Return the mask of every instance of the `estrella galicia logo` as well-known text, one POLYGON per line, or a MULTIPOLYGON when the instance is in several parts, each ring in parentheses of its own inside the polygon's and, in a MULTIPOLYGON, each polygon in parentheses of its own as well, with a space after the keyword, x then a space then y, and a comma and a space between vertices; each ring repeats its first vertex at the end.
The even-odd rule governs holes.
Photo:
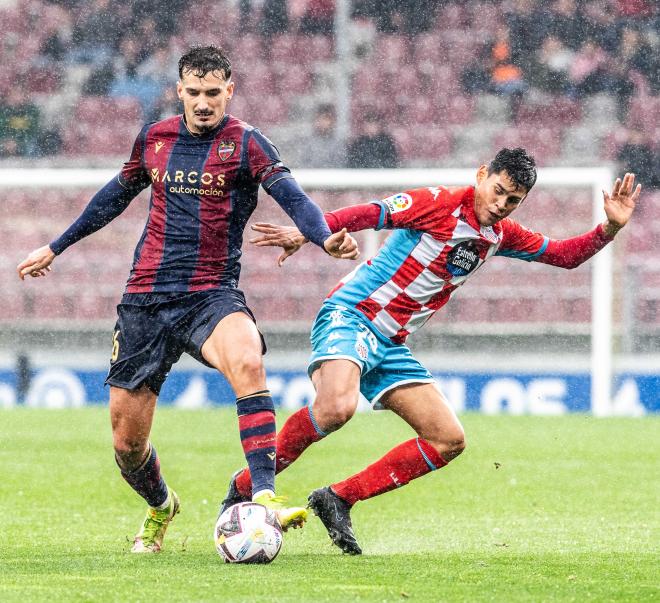
POLYGON ((231 141, 223 141, 218 144, 217 149, 217 154, 221 161, 225 161, 230 158, 233 154, 235 150, 236 146, 235 142, 231 141))
POLYGON ((474 241, 464 241, 454 246, 447 256, 447 270, 454 276, 464 276, 468 274, 476 268, 479 262, 479 251, 474 241))

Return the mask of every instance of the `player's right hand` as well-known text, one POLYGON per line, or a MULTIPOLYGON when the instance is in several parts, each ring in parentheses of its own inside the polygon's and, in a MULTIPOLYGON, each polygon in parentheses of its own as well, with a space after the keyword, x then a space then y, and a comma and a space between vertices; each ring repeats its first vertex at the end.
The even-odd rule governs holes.
POLYGON ((18 276, 23 281, 26 276, 39 277, 44 276, 51 270, 50 266, 56 256, 49 246, 43 246, 31 252, 17 267, 18 276))

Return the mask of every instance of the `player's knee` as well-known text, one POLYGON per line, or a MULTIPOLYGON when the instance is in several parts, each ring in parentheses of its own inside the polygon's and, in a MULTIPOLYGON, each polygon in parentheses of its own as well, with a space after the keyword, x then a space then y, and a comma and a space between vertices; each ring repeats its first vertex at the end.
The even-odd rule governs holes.
POLYGON ((343 425, 349 421, 354 415, 356 410, 356 405, 350 401, 346 401, 348 402, 338 404, 331 410, 331 414, 333 421, 336 425, 343 425))
POLYGON ((117 459, 122 469, 132 470, 138 467, 144 460, 148 447, 148 443, 139 438, 134 438, 123 436, 115 436, 114 441, 114 451, 117 459))
POLYGON ((453 459, 460 455, 465 450, 466 444, 465 434, 461 427, 457 427, 446 435, 444 444, 445 450, 443 457, 448 461, 453 459))
POLYGON ((449 430, 445 429, 425 438, 447 462, 457 457, 465 450, 466 442, 464 431, 460 425, 456 425, 449 430))
POLYGON ((236 359, 231 368, 231 372, 245 380, 252 380, 257 381, 265 378, 265 371, 261 354, 250 350, 247 350, 236 359))
POLYGON ((318 395, 313 407, 313 412, 316 420, 319 425, 325 431, 333 431, 339 428, 349 421, 355 413, 357 406, 357 396, 349 394, 335 396, 330 396, 318 395))

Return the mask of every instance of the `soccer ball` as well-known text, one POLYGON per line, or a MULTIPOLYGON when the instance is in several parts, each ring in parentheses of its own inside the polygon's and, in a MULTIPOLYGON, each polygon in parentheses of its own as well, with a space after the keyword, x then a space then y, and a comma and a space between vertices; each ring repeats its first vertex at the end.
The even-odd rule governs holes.
POLYGON ((216 523, 214 533, 214 539, 217 551, 227 563, 270 563, 278 554, 282 546, 283 537, 281 528, 275 512, 259 504, 251 502, 242 502, 234 505, 223 512, 219 517, 216 523))

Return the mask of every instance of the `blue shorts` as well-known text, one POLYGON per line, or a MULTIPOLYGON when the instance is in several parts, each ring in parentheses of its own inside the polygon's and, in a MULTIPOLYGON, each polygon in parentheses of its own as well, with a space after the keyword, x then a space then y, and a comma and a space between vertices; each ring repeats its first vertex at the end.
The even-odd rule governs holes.
POLYGON ((357 364, 361 368, 360 391, 369 402, 376 403, 387 392, 397 387, 410 383, 431 383, 436 382, 430 372, 415 359, 407 346, 395 343, 372 327, 369 320, 356 310, 325 301, 317 317, 311 331, 312 354, 308 369, 309 377, 325 360, 346 359, 357 364))
MULTIPOLYGON (((239 289, 223 288, 186 293, 126 293, 117 307, 118 319, 114 329, 111 365, 105 383, 133 391, 145 383, 157 395, 173 364, 186 352, 204 364, 210 366, 201 356, 201 348, 219 322, 228 315, 237 312, 242 312, 255 320, 245 301, 244 294, 239 289)), ((262 336, 262 352, 265 353, 265 344, 262 336)))

